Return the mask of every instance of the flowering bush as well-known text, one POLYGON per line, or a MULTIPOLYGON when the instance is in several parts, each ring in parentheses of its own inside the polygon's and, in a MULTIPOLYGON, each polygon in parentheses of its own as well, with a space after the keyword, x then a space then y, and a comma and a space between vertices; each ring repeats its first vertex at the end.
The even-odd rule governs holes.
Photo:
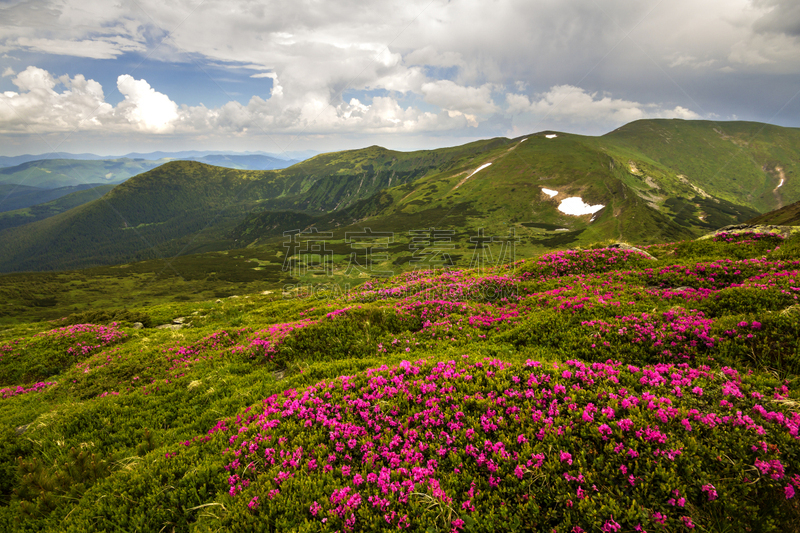
POLYGON ((721 232, 716 234, 712 237, 712 241, 715 242, 736 243, 742 245, 746 245, 755 243, 759 241, 770 241, 774 243, 781 243, 785 238, 782 234, 769 232, 758 232, 748 231, 739 233, 731 232, 721 232))
POLYGON ((88 324, 78 324, 39 333, 28 339, 18 339, 0 347, 0 384, 27 383, 58 374, 70 365, 82 360, 101 349, 127 339, 127 334, 114 324, 107 326, 88 324))
POLYGON ((19 386, 12 388, 0 388, 0 396, 4 399, 23 394, 33 393, 57 384, 54 382, 40 382, 28 387, 19 386))
POLYGON ((221 525, 254 532, 266 521, 280 529, 366 531, 433 528, 461 531, 480 521, 482 530, 599 530, 620 527, 630 530, 706 523, 710 516, 722 514, 733 527, 760 527, 775 520, 776 513, 795 508, 783 495, 800 487, 797 464, 800 415, 769 401, 769 385, 725 366, 719 374, 706 365, 695 368, 684 363, 637 367, 614 362, 587 364, 574 360, 561 364, 512 364, 497 360, 467 361, 409 362, 321 382, 302 390, 289 390, 271 397, 237 421, 219 424, 209 432, 226 441, 228 481, 234 508, 221 525), (253 505, 265 499, 270 505, 253 505))
POLYGON ((556 277, 571 274, 584 274, 605 272, 618 269, 623 266, 634 267, 651 261, 645 253, 628 250, 609 249, 574 250, 561 251, 545 254, 536 259, 525 262, 520 268, 522 279, 556 277))

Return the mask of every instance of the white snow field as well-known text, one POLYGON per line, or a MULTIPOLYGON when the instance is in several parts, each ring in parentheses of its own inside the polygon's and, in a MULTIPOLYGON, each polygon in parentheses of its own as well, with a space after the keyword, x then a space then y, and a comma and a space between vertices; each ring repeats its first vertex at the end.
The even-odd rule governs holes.
POLYGON ((583 200, 579 197, 571 197, 565 199, 559 204, 558 209, 562 212, 569 215, 577 216, 589 214, 594 214, 606 206, 601 204, 595 205, 589 205, 583 202, 583 200))
POLYGON ((491 162, 489 163, 487 163, 479 167, 470 174, 467 178, 468 179, 481 170, 482 170, 486 168, 492 164, 491 162))

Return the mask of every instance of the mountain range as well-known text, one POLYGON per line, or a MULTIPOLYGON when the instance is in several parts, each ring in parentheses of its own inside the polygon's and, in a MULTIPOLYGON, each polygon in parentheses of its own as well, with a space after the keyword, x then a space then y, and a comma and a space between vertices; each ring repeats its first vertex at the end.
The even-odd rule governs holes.
POLYGON ((229 249, 264 249, 278 261, 285 251, 284 232, 312 228, 330 233, 330 245, 340 256, 347 256, 346 234, 367 229, 396 234, 387 261, 398 265, 413 251, 409 231, 435 228, 450 231, 453 261, 465 260, 474 235, 513 236, 524 250, 533 251, 612 239, 644 244, 691 238, 725 225, 742 222, 800 200, 800 130, 750 122, 659 120, 640 120, 598 137, 547 131, 511 139, 495 138, 443 149, 399 153, 378 146, 319 155, 286 168, 273 170, 244 170, 212 166, 196 161, 171 161, 130 178, 100 198, 55 215, 0 231, 0 271, 66 269, 229 249))
MULTIPOLYGON (((223 167, 247 170, 265 170, 285 168, 300 161, 296 159, 289 159, 261 154, 216 153, 200 152, 179 152, 175 153, 156 152, 148 154, 128 154, 143 157, 103 158, 89 154, 79 154, 88 158, 82 159, 65 157, 30 160, 11 166, 0 168, 0 212, 24 208, 51 201, 75 191, 75 187, 83 189, 104 184, 118 184, 133 176, 147 171, 173 160, 192 160, 223 167)), ((67 154, 50 154, 55 155, 71 155, 67 154)), ((9 160, 19 158, 5 158, 9 160)))
POLYGON ((66 159, 89 160, 112 159, 143 159, 147 160, 176 159, 196 159, 211 156, 227 155, 238 156, 265 156, 273 159, 301 161, 320 153, 312 150, 292 151, 274 153, 259 151, 244 152, 189 150, 191 151, 173 151, 169 152, 159 151, 142 153, 138 152, 132 152, 122 155, 99 155, 91 153, 83 153, 75 154, 67 152, 52 152, 38 155, 28 154, 13 156, 0 156, 0 168, 14 166, 32 161, 52 159, 66 159))

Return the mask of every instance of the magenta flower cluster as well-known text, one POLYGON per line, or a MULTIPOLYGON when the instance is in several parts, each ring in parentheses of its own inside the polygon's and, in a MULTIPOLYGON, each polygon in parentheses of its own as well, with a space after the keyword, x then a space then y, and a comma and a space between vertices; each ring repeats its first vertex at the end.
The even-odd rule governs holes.
POLYGON ((27 387, 20 386, 5 388, 0 388, 0 397, 4 399, 25 394, 38 392, 46 388, 56 385, 58 383, 52 382, 39 382, 27 387))
MULTIPOLYGON (((548 365, 529 360, 525 367, 489 359, 477 362, 404 363, 368 371, 362 376, 346 376, 264 399, 262 407, 241 417, 233 424, 220 422, 210 433, 226 435, 230 494, 289 501, 304 497, 301 481, 320 477, 330 492, 316 498, 305 511, 327 529, 353 530, 363 508, 395 527, 414 526, 415 515, 410 511, 423 500, 478 516, 511 491, 526 501, 546 502, 555 496, 525 481, 541 475, 558 477, 562 498, 551 501, 561 519, 581 524, 583 514, 617 497, 611 488, 616 482, 630 487, 636 500, 650 508, 651 522, 625 524, 625 528, 693 524, 688 501, 697 509, 720 498, 715 484, 703 479, 682 479, 691 486, 686 494, 673 487, 658 501, 644 494, 641 482, 653 468, 690 468, 697 450, 687 456, 683 434, 735 434, 747 447, 750 464, 763 475, 760 480, 744 480, 740 483, 783 483, 787 496, 793 489, 794 466, 783 462, 776 448, 760 444, 773 438, 800 440, 800 414, 772 410, 746 378, 730 367, 718 373, 708 367, 669 363, 639 367, 612 362, 587 364, 579 361, 548 365), (604 460, 615 466, 620 480, 606 479, 593 469, 590 451, 605 447, 612 453, 604 460), (717 406, 693 399, 711 396, 723 398, 717 406)), ((602 526, 613 531, 623 522, 609 515, 602 526)), ((454 522, 447 526, 459 532, 463 524, 454 522)), ((728 490, 736 490, 734 482, 727 482, 728 490)))

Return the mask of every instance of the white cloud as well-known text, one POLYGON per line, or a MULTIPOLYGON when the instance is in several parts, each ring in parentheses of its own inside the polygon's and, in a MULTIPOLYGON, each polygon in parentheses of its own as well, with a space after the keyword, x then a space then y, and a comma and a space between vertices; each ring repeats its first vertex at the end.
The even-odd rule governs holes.
MULTIPOLYGON (((661 111, 659 111, 658 117, 663 118, 677 118, 685 120, 694 120, 702 118, 700 115, 689 109, 685 108, 681 106, 676 106, 675 108, 661 111)), ((709 116, 708 118, 714 118, 709 116)))
POLYGON ((141 44, 129 42, 113 42, 102 40, 74 40, 29 38, 21 37, 15 43, 21 48, 50 54, 74 56, 95 59, 114 59, 127 51, 142 51, 146 48, 141 44))
POLYGON ((2 74, 2 77, 6 77, 15 75, 15 74, 14 70, 10 67, 6 67, 2 74))
POLYGON ((415 50, 405 56, 404 62, 409 65, 420 65, 440 67, 459 67, 467 65, 460 52, 449 51, 440 53, 431 46, 425 46, 425 47, 415 50))
POLYGON ((254 95, 246 105, 233 101, 216 108, 180 105, 149 85, 146 80, 124 75, 118 77, 117 86, 124 99, 115 107, 105 102, 102 87, 95 80, 86 80, 84 76, 54 78, 48 71, 30 66, 12 80, 20 91, 0 94, 0 132, 30 132, 85 131, 100 130, 120 133, 131 132, 154 134, 168 133, 198 135, 261 133, 376 133, 438 131, 467 127, 474 118, 456 111, 436 113, 425 112, 413 107, 403 107, 392 96, 374 97, 368 105, 355 98, 332 106, 322 94, 299 105, 285 105, 280 96, 281 86, 273 72, 265 76, 273 79, 272 97, 266 100, 254 95))
POLYGON ((136 80, 128 74, 119 76, 117 83, 118 90, 125 96, 125 100, 117 106, 116 112, 124 116, 128 123, 141 131, 160 133, 172 131, 175 122, 178 118, 178 107, 176 103, 170 100, 168 96, 155 90, 144 80, 136 80))
POLYGON ((91 129, 101 125, 103 120, 112 114, 112 106, 104 101, 104 97, 101 85, 80 75, 71 78, 64 76, 56 80, 49 72, 33 67, 29 67, 17 75, 12 81, 19 89, 19 92, 8 91, 0 96, 0 131, 10 132, 17 131, 34 131, 41 132, 62 131, 74 129, 91 129), (54 88, 63 84, 64 90, 59 93, 54 88))
POLYGON ((449 111, 457 111, 465 114, 486 115, 497 112, 498 108, 492 99, 493 84, 485 84, 479 87, 469 87, 461 86, 449 80, 440 80, 423 84, 421 88, 425 101, 449 111))
POLYGON ((781 74, 797 73, 800 68, 800 39, 783 33, 752 34, 745 39, 733 45, 727 58, 730 63, 739 68, 745 68, 749 70, 764 73, 768 72, 781 74))
POLYGON ((669 110, 655 104, 646 104, 588 92, 579 87, 567 85, 553 86, 549 91, 538 95, 531 101, 525 94, 507 93, 506 98, 508 112, 517 116, 516 121, 517 125, 528 124, 532 126, 546 124, 587 124, 598 123, 609 129, 636 120, 655 117, 668 118, 699 119, 700 115, 679 105, 669 110))

